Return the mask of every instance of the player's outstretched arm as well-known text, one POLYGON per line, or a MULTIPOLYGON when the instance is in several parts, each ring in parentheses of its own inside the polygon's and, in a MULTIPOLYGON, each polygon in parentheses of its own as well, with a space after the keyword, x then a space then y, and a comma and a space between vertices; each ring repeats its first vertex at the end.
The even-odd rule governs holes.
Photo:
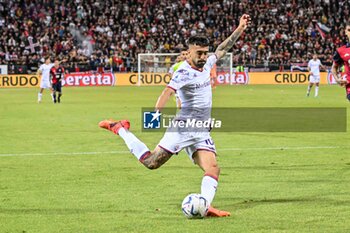
POLYGON ((215 56, 216 55, 218 60, 222 58, 233 46, 237 40, 243 32, 248 26, 250 22, 251 19, 249 15, 245 14, 241 16, 239 25, 233 33, 224 41, 219 45, 215 52, 215 56))
POLYGON ((156 104, 155 109, 160 111, 164 108, 170 97, 171 96, 176 92, 172 89, 168 87, 166 87, 161 94, 158 99, 156 104))

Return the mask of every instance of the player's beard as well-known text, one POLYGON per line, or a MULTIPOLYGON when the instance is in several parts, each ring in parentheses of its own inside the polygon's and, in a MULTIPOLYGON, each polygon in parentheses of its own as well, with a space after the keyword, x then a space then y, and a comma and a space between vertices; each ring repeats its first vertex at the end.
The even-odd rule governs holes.
POLYGON ((206 62, 205 60, 198 60, 195 64, 197 68, 203 68, 206 62))

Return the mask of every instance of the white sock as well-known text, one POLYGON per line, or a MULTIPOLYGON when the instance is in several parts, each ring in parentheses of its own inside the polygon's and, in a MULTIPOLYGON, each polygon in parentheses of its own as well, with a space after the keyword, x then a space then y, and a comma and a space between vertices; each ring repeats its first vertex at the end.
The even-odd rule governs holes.
POLYGON ((318 96, 319 86, 316 86, 315 89, 315 97, 317 97, 318 96))
POLYGON ((201 189, 201 194, 209 203, 210 205, 213 200, 216 192, 218 181, 212 177, 211 176, 205 175, 202 180, 201 189))
POLYGON ((311 90, 311 86, 308 86, 307 93, 307 95, 309 95, 311 90))
POLYGON ((42 93, 38 93, 38 100, 41 101, 42 99, 42 93))
POLYGON ((120 128, 118 132, 119 136, 124 140, 131 153, 139 160, 144 154, 150 151, 145 144, 138 139, 134 134, 124 128, 120 128))
POLYGON ((54 100, 54 95, 55 94, 51 93, 52 100, 54 100))

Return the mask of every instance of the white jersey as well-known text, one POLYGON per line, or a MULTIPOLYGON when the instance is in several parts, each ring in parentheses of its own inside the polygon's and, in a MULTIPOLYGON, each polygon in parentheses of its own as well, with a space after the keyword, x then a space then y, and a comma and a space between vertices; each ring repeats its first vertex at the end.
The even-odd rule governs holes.
POLYGON ((42 80, 50 80, 50 71, 51 69, 54 65, 54 63, 49 63, 51 64, 42 64, 39 68, 39 69, 42 73, 42 80))
POLYGON ((174 89, 177 93, 182 102, 181 110, 178 116, 179 118, 183 117, 187 120, 189 112, 185 113, 186 109, 190 109, 192 117, 198 118, 206 117, 210 117, 210 111, 212 104, 212 93, 210 76, 210 72, 217 60, 215 55, 209 56, 205 65, 204 66, 202 71, 192 68, 188 62, 184 61, 174 73, 168 87, 174 89), (197 109, 194 111, 192 110, 197 109))
POLYGON ((313 59, 309 61, 308 64, 309 69, 310 67, 310 72, 314 73, 312 74, 314 75, 318 75, 316 76, 320 75, 320 67, 322 64, 320 60, 318 58, 316 61, 313 59))
MULTIPOLYGON (((217 59, 215 55, 213 55, 208 58, 206 63, 204 66, 202 72, 191 67, 187 61, 183 62, 174 73, 168 87, 174 89, 179 96, 182 102, 181 110, 177 115, 176 120, 184 121, 190 118, 201 119, 210 117, 212 102, 212 93, 210 76, 210 72, 217 59)), ((158 145, 160 147, 172 154, 177 153, 184 148, 191 160, 194 153, 199 150, 207 150, 216 153, 215 145, 210 135, 209 129, 199 130, 200 131, 183 128, 178 127, 168 128, 158 145)))

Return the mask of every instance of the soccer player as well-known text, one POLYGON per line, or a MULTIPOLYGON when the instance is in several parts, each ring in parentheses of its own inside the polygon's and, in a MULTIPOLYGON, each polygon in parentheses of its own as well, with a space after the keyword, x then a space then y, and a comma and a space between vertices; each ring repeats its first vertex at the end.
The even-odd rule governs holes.
POLYGON ((333 63, 331 71, 333 75, 334 78, 338 84, 345 87, 347 100, 348 99, 350 102, 350 21, 348 21, 345 28, 345 33, 348 38, 349 42, 345 45, 337 49, 333 57, 333 63), (346 79, 342 78, 339 73, 339 68, 343 65, 344 65, 346 77, 346 79))
POLYGON ((173 74, 186 59, 188 54, 188 51, 186 50, 184 51, 182 51, 178 57, 176 59, 176 63, 170 67, 169 71, 167 72, 171 75, 173 75, 173 74))
MULTIPOLYGON (((176 72, 182 63, 186 60, 188 53, 188 51, 186 50, 184 51, 182 51, 178 57, 176 59, 176 63, 170 67, 169 71, 168 72, 171 76, 176 72)), ((181 108, 181 102, 180 98, 176 92, 175 95, 176 105, 180 110, 181 108)))
POLYGON ((51 63, 50 55, 45 58, 45 63, 40 66, 38 70, 38 75, 40 76, 41 74, 40 90, 38 94, 38 103, 41 103, 42 99, 42 94, 45 88, 46 89, 50 89, 51 91, 51 96, 53 101, 53 92, 50 81, 50 70, 54 65, 54 63, 51 63))
POLYGON ((321 66, 324 70, 325 68, 317 57, 317 54, 314 54, 312 59, 308 62, 308 70, 310 73, 310 80, 307 91, 307 96, 309 96, 313 85, 315 84, 315 92, 314 96, 316 97, 318 96, 320 77, 320 68, 321 66))
MULTIPOLYGON (((179 127, 173 129, 174 132, 167 131, 159 143, 152 152, 149 148, 129 131, 130 123, 128 120, 115 121, 111 120, 104 120, 99 123, 100 127, 108 130, 120 136, 124 141, 132 154, 145 166, 150 169, 157 169, 170 159, 172 155, 177 153, 184 149, 192 161, 200 167, 204 172, 201 185, 201 195, 211 204, 214 198, 216 192, 220 170, 216 158, 216 154, 215 145, 208 130, 204 132, 191 132, 187 131, 183 132, 179 127)), ((208 57, 209 45, 209 40, 203 36, 194 36, 188 39, 189 52, 187 60, 183 62, 174 74, 170 82, 159 97, 155 107, 158 115, 166 104, 170 96, 178 92, 182 101, 182 107, 177 116, 184 121, 188 120, 187 114, 186 116, 183 109, 194 109, 190 114, 197 116, 206 115, 209 107, 209 113, 212 105, 212 91, 210 83, 210 71, 214 64, 226 54, 247 27, 250 21, 250 16, 245 14, 240 19, 239 25, 233 33, 224 41, 219 45, 214 54, 208 57)), ((207 215, 221 217, 230 216, 229 212, 219 210, 214 208, 210 205, 207 215)))
POLYGON ((65 70, 64 69, 60 64, 59 60, 56 59, 54 63, 54 68, 53 66, 50 70, 50 76, 52 85, 53 93, 53 101, 54 103, 58 102, 59 103, 61 102, 62 90, 62 79, 64 79, 65 70), (56 99, 56 93, 58 93, 57 101, 56 99))

